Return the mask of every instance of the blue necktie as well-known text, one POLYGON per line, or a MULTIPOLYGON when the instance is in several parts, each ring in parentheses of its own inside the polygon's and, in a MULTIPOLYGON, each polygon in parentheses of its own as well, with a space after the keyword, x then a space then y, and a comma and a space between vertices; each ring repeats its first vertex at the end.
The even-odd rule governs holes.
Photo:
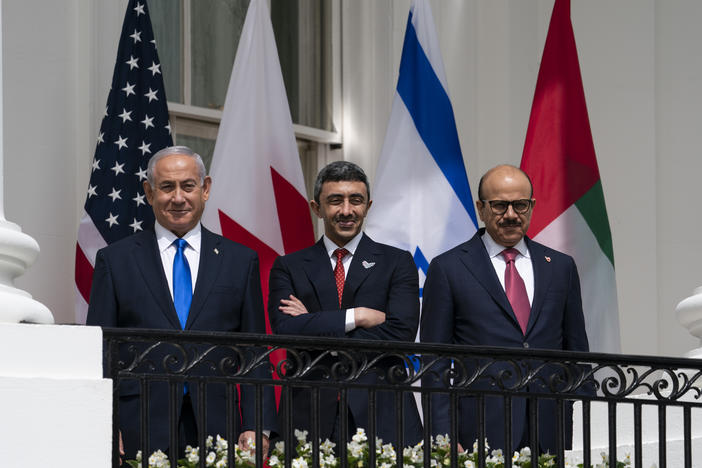
POLYGON ((173 284, 174 304, 182 328, 185 329, 189 311, 192 300, 192 281, 190 269, 187 259, 184 255, 184 250, 188 244, 184 239, 180 238, 174 241, 174 245, 178 248, 173 263, 173 284))

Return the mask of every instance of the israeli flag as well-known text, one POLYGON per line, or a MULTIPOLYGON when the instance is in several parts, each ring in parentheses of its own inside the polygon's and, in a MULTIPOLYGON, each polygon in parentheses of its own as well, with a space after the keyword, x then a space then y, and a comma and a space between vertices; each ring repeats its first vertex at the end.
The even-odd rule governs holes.
POLYGON ((373 206, 369 213, 365 230, 374 240, 411 251, 419 271, 420 283, 420 297, 429 262, 437 255, 469 239, 476 231, 477 222, 472 198, 460 147, 442 59, 429 2, 425 0, 413 0, 410 10, 403 47, 396 93, 372 192, 373 206))

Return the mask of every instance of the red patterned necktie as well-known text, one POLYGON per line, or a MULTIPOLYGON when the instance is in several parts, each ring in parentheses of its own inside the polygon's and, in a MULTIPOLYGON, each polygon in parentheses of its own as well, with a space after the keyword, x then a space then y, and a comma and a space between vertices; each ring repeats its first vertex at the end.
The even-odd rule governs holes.
POLYGON ((513 248, 503 250, 502 254, 506 262, 505 277, 505 291, 514 312, 523 332, 525 335, 530 313, 530 305, 524 281, 517 271, 515 263, 515 259, 520 252, 513 248))
POLYGON ((346 248, 337 248, 333 253, 335 256, 337 261, 334 269, 334 273, 338 295, 339 307, 341 307, 342 301, 345 278, 345 272, 342 260, 349 252, 346 248))

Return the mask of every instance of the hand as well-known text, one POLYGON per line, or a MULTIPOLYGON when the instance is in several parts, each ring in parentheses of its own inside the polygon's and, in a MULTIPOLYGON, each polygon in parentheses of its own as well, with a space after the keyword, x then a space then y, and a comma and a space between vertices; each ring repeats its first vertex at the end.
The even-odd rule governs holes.
POLYGON ((457 446, 457 450, 459 454, 465 452, 465 450, 464 449, 460 443, 458 443, 457 446))
POLYGON ((366 328, 370 328, 385 322, 385 313, 378 310, 365 307, 354 307, 354 317, 355 323, 357 327, 366 328))
POLYGON ((289 297, 291 299, 281 299, 281 304, 278 309, 284 313, 292 316, 296 316, 308 313, 307 309, 301 301, 291 294, 289 297))
MULTIPOLYGON (((255 431, 245 431, 240 434, 238 442, 239 446, 244 449, 249 449, 251 444, 255 443, 256 434, 255 431)), ((262 434, 262 451, 264 460, 267 457, 269 449, 269 438, 264 434, 262 434)))
POLYGON ((119 443, 120 463, 120 467, 122 464, 122 459, 125 455, 123 442, 121 433, 121 429, 119 432, 119 443))

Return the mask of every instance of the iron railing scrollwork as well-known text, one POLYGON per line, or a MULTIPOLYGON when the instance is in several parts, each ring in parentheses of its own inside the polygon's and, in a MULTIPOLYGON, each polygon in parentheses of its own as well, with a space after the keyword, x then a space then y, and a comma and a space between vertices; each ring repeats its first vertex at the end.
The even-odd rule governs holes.
MULTIPOLYGON (((641 466, 642 425, 642 407, 653 406, 660 408, 659 428, 665 428, 667 407, 683 407, 686 466, 692 466, 691 429, 695 422, 693 410, 702 409, 702 361, 661 357, 616 355, 528 349, 517 349, 400 342, 391 342, 227 333, 176 332, 136 329, 104 329, 106 376, 115 379, 115 393, 119 392, 120 382, 137 381, 144 389, 151 382, 170 382, 172 395, 174 383, 205 386, 219 384, 235 390, 237 384, 256 386, 259 397, 265 387, 292 388, 313 388, 317 397, 323 389, 335 389, 345 398, 349 390, 365 389, 375 396, 378 392, 413 393, 424 406, 424 421, 430 420, 431 394, 447 394, 454 409, 466 395, 479 400, 502 397, 510 406, 516 397, 560 402, 583 401, 584 462, 589 463, 591 406, 596 402, 606 402, 611 409, 623 404, 633 408, 636 434, 634 466, 641 466), (274 364, 270 358, 279 351, 285 351, 285 358, 274 364)), ((610 433, 609 457, 616 459, 616 437, 610 433)), ((665 437, 661 437, 659 467, 665 466, 665 437)), ((609 415, 609 428, 617 427, 617 412, 612 410, 609 415)), ((115 397, 115 435, 118 430, 119 405, 115 397)), ((292 432, 291 428, 282 428, 278 431, 286 439, 292 432)), ((147 437, 142 437, 141 448, 156 449, 148 446, 147 437)), ((558 452, 562 455, 565 444, 561 437, 558 452)), ((257 416, 257 432, 261 430, 262 418, 257 416)), ((452 421, 452 431, 456 431, 457 422, 452 421)), ((431 432, 425 429, 424 438, 429 437, 431 432)), ((511 466, 510 457, 506 457, 506 465, 511 466)), ((556 405, 560 412, 565 402, 556 405)), ((505 424, 509 426, 510 418, 505 416, 505 424)), ((562 457, 557 466, 565 466, 562 457)), ((695 423, 701 424, 699 413, 695 423)), ((233 441, 236 435, 226 434, 233 441)))

